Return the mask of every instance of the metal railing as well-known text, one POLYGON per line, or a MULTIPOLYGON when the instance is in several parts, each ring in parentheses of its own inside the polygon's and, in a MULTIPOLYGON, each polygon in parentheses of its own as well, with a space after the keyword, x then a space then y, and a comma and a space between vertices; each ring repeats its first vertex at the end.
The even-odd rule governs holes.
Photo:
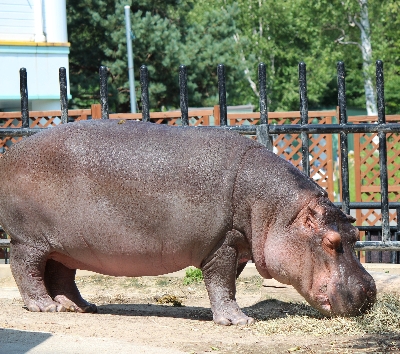
MULTIPOLYGON (((227 110, 225 76, 225 66, 221 64, 217 67, 220 113, 220 126, 215 126, 211 129, 221 129, 235 131, 241 134, 249 134, 256 135, 258 141, 268 148, 272 150, 272 135, 279 134, 301 134, 302 146, 302 160, 303 172, 310 177, 309 147, 310 141, 309 134, 340 134, 341 179, 342 203, 334 203, 341 208, 345 214, 349 214, 351 209, 365 209, 372 208, 381 210, 382 220, 382 226, 356 226, 362 231, 373 232, 380 231, 382 235, 382 241, 358 241, 354 247, 359 251, 382 250, 400 251, 400 241, 396 241, 400 233, 400 202, 388 202, 388 187, 386 133, 400 133, 400 123, 386 123, 385 118, 384 86, 383 63, 379 59, 376 63, 376 78, 378 109, 378 123, 348 124, 345 81, 345 67, 343 61, 337 64, 338 101, 339 111, 339 124, 308 124, 308 109, 306 63, 299 63, 300 124, 291 124, 279 125, 269 124, 268 119, 266 79, 266 66, 260 62, 258 70, 260 120, 258 125, 228 126, 227 121, 227 110), (381 202, 350 202, 349 180, 348 145, 348 134, 365 133, 378 133, 379 142, 381 202), (389 209, 397 209, 397 227, 389 226, 389 209), (395 240, 390 240, 393 233, 395 240)), ((0 136, 18 137, 31 135, 37 133, 42 128, 29 128, 28 94, 27 87, 27 71, 22 67, 20 74, 21 108, 22 128, 0 128, 0 136)), ((179 71, 181 122, 182 126, 189 126, 187 76, 187 68, 181 65, 179 71)), ((149 74, 146 66, 140 66, 140 76, 142 111, 142 121, 150 122, 149 85, 149 74)), ((109 119, 108 92, 107 80, 108 76, 108 70, 104 65, 99 68, 100 86, 101 119, 109 119)), ((60 68, 59 73, 60 88, 61 118, 62 123, 68 123, 68 107, 66 73, 65 68, 60 68)), ((0 247, 9 247, 9 240, 1 239, 0 247)))

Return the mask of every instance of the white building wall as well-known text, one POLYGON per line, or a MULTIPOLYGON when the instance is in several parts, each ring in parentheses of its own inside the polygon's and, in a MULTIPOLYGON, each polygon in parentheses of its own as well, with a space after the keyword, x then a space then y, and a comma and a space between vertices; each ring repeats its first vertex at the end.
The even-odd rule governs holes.
POLYGON ((20 92, 19 69, 25 67, 27 71, 29 110, 47 110, 60 109, 58 72, 60 67, 66 67, 68 79, 68 62, 69 46, 67 34, 66 15, 66 0, 0 0, 0 111, 18 111, 20 107, 20 92))
POLYGON ((35 28, 33 0, 0 0, 0 40, 19 41, 33 41, 35 34, 35 28))
POLYGON ((4 111, 14 111, 20 109, 20 89, 19 72, 20 68, 25 67, 27 71, 28 95, 29 101, 33 103, 31 109, 35 110, 60 109, 59 94, 59 78, 58 74, 60 66, 67 68, 67 81, 68 79, 68 61, 69 47, 57 46, 48 47, 46 46, 0 46, 0 82, 5 83, 0 85, 0 108, 4 111), (49 99, 54 104, 50 104, 49 99))

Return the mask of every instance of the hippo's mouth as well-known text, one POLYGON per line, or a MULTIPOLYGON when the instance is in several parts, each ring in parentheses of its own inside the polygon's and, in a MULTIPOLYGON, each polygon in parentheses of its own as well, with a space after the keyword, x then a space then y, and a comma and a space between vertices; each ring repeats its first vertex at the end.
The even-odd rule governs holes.
POLYGON ((316 304, 317 302, 319 309, 320 307, 320 311, 326 315, 331 315, 332 313, 332 307, 328 297, 326 294, 320 294, 315 297, 316 304))

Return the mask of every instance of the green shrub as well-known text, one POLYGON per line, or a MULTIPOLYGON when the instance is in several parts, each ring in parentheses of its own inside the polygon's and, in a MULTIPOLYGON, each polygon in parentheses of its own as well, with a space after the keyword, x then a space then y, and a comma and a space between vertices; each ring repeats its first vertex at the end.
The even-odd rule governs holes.
POLYGON ((190 267, 186 269, 185 277, 183 279, 183 283, 184 285, 188 285, 193 283, 197 283, 203 280, 203 275, 201 270, 197 268, 193 267, 190 267))

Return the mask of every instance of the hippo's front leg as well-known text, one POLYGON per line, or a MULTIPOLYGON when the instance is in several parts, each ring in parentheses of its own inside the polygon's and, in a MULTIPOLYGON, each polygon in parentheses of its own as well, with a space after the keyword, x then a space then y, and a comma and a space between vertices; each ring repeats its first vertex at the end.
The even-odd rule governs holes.
POLYGON ((209 295, 214 322, 223 325, 244 325, 253 323, 254 319, 245 315, 241 310, 236 302, 235 296, 236 292, 236 278, 239 256, 243 253, 247 253, 248 247, 243 235, 239 232, 234 230, 227 233, 226 237, 222 245, 206 259, 202 266, 204 281, 209 295))

